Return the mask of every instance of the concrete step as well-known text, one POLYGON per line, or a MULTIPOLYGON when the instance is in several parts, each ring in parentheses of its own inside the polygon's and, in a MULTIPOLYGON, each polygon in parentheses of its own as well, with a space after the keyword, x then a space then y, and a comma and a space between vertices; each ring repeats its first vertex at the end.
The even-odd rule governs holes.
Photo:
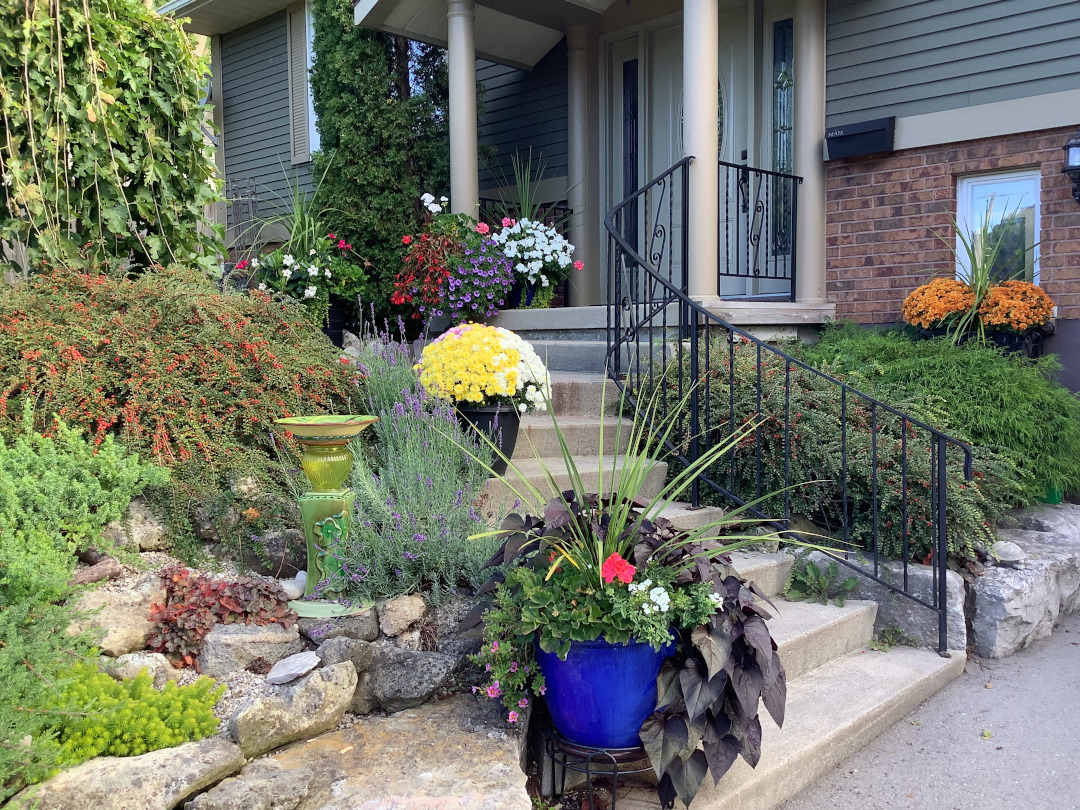
MULTIPOLYGON (((603 435, 603 451, 605 456, 611 456, 625 452, 629 444, 632 421, 616 416, 578 416, 558 415, 558 426, 569 451, 576 458, 597 457, 600 451, 600 440, 603 435)), ((562 452, 552 415, 544 412, 533 412, 523 417, 513 457, 515 461, 534 458, 559 458, 562 452)))
MULTIPOLYGON (((513 464, 518 470, 508 469, 505 475, 506 481, 491 479, 485 485, 482 491, 483 511, 485 515, 494 515, 508 511, 519 511, 525 507, 520 504, 514 505, 518 498, 510 486, 518 490, 524 502, 538 507, 564 490, 571 488, 571 480, 563 458, 548 458, 514 459, 513 464), (536 498, 521 481, 522 476, 544 495, 542 503, 536 504, 536 498), (545 470, 550 473, 555 483, 555 490, 549 484, 545 470)), ((580 477, 587 493, 597 492, 603 474, 605 492, 610 489, 613 466, 617 477, 622 465, 622 459, 605 458, 603 462, 595 456, 574 459, 580 477)), ((639 491, 646 498, 652 498, 660 492, 666 479, 667 463, 654 462, 639 491)))
MULTIPOLYGON (((966 659, 963 651, 956 651, 947 659, 928 649, 895 647, 886 654, 862 649, 834 660, 789 682, 785 724, 779 730, 762 709, 763 745, 761 760, 753 770, 740 757, 716 787, 708 775, 692 805, 695 810, 773 810, 895 723, 962 673, 966 659)), ((628 780, 617 792, 617 806, 622 810, 655 810, 658 805, 654 788, 646 786, 644 778, 636 784, 628 780)))
POLYGON ((617 384, 603 373, 552 370, 550 374, 552 379, 552 406, 557 418, 579 416, 598 417, 601 413, 614 415, 618 413, 621 395, 617 384))
POLYGON ((774 616, 768 623, 790 682, 814 669, 867 644, 872 638, 878 603, 869 601, 847 601, 843 607, 803 602, 791 602, 778 598, 772 598, 776 610, 766 607, 774 616))
POLYGON ((754 582, 764 593, 771 597, 781 594, 787 586, 794 560, 791 554, 779 552, 735 551, 731 553, 733 566, 743 579, 754 582))

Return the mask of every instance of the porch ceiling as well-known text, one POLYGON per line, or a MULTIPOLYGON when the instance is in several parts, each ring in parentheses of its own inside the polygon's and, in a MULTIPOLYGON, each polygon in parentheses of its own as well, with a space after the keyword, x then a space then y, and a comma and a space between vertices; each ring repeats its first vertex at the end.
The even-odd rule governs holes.
MULTIPOLYGON (((475 44, 477 55, 495 62, 529 70, 558 43, 568 26, 599 24, 600 13, 614 0, 477 0, 475 8, 475 44)), ((447 47, 447 0, 359 0, 354 5, 354 20, 357 25, 404 36, 443 47, 447 47)))
POLYGON ((296 0, 170 0, 157 8, 158 13, 178 18, 189 17, 191 21, 184 26, 186 31, 207 36, 223 34, 254 22, 271 14, 279 12, 293 4, 296 0))

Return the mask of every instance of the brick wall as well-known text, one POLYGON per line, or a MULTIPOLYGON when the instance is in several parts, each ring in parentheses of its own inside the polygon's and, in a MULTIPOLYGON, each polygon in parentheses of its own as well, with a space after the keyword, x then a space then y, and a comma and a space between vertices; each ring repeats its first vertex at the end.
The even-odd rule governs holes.
POLYGON ((1070 180, 1062 173, 1063 145, 1075 130, 1070 127, 900 151, 883 158, 861 158, 827 163, 827 219, 826 286, 828 299, 836 303, 836 316, 870 324, 900 322, 900 307, 907 294, 931 277, 954 273, 955 257, 933 233, 951 234, 950 215, 955 215, 957 176, 979 172, 1041 167, 1040 284, 1058 305, 1060 318, 1080 318, 1080 206, 1072 199, 1070 180))

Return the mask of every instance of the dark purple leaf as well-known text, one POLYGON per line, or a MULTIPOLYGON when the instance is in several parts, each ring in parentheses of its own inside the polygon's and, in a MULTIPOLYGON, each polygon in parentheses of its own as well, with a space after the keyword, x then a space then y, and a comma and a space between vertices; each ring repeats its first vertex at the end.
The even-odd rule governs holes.
POLYGON ((732 644, 730 636, 723 626, 716 628, 711 622, 709 627, 703 626, 695 627, 691 635, 692 642, 701 654, 708 669, 708 674, 711 679, 722 671, 731 653, 732 644))
POLYGON ((714 785, 718 783, 738 757, 740 749, 740 744, 737 738, 729 734, 710 741, 707 734, 703 744, 704 753, 714 780, 714 785))
POLYGON ((687 759, 675 758, 668 770, 673 785, 678 796, 688 808, 699 789, 709 766, 702 750, 695 750, 687 759))
POLYGON ((756 767, 760 759, 761 751, 762 731, 759 717, 755 716, 747 723, 745 730, 745 736, 741 741, 740 753, 751 767, 756 767))
POLYGON ((657 787, 657 792, 661 807, 666 808, 672 807, 677 797, 677 793, 675 789, 670 776, 666 773, 659 781, 657 787))
POLYGON ((722 693, 727 682, 727 674, 722 672, 719 677, 710 678, 704 663, 695 657, 688 659, 679 674, 679 680, 686 705, 687 714, 691 722, 703 715, 705 711, 722 693))
POLYGON ((750 663, 735 668, 731 681, 737 699, 741 707, 742 714, 747 717, 753 717, 757 712, 758 701, 762 691, 764 679, 761 671, 756 664, 750 663))
POLYGON ((752 580, 746 584, 753 594, 771 606, 775 611, 780 612, 776 606, 766 593, 759 588, 752 580))
POLYGON ((668 657, 663 662, 657 677, 657 691, 658 697, 656 708, 667 706, 682 698, 682 693, 679 681, 679 675, 680 669, 674 658, 668 657))
POLYGON ((671 763, 686 746, 689 738, 687 725, 683 717, 676 715, 669 716, 657 710, 645 720, 639 733, 643 746, 658 777, 662 776, 671 763))
POLYGON ((763 704, 778 727, 782 727, 785 718, 786 700, 786 673, 782 668, 774 683, 764 691, 762 697, 763 704))
POLYGON ((544 518, 546 529, 549 531, 560 528, 570 523, 573 518, 572 514, 564 502, 560 499, 553 499, 546 504, 544 511, 544 518))
POLYGON ((760 617, 750 616, 743 621, 743 631, 746 639, 757 652, 759 661, 770 662, 773 651, 773 642, 768 627, 760 617))

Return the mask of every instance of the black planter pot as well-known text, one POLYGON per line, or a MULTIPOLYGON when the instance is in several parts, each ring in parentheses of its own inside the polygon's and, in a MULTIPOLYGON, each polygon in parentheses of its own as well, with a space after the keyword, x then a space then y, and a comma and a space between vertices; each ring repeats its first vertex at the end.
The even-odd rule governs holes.
MULTIPOLYGON (((989 343, 998 347, 1007 353, 1019 354, 1032 359, 1041 357, 1043 353, 1043 346, 1045 337, 1053 334, 1053 325, 1047 325, 1030 329, 1023 333, 996 331, 986 331, 986 338, 989 343)), ((940 329, 919 329, 919 338, 930 339, 945 336, 948 330, 940 329)), ((962 336, 960 340, 961 345, 974 338, 973 332, 962 336)))
POLYGON ((331 296, 326 322, 322 328, 323 333, 329 338, 334 345, 340 348, 343 346, 343 339, 347 318, 347 306, 345 301, 331 296))
POLYGON ((520 426, 520 414, 510 406, 459 406, 457 408, 459 414, 464 420, 489 436, 502 453, 501 457, 493 451, 491 466, 494 474, 501 475, 505 473, 507 468, 506 460, 512 456, 516 443, 520 426))

